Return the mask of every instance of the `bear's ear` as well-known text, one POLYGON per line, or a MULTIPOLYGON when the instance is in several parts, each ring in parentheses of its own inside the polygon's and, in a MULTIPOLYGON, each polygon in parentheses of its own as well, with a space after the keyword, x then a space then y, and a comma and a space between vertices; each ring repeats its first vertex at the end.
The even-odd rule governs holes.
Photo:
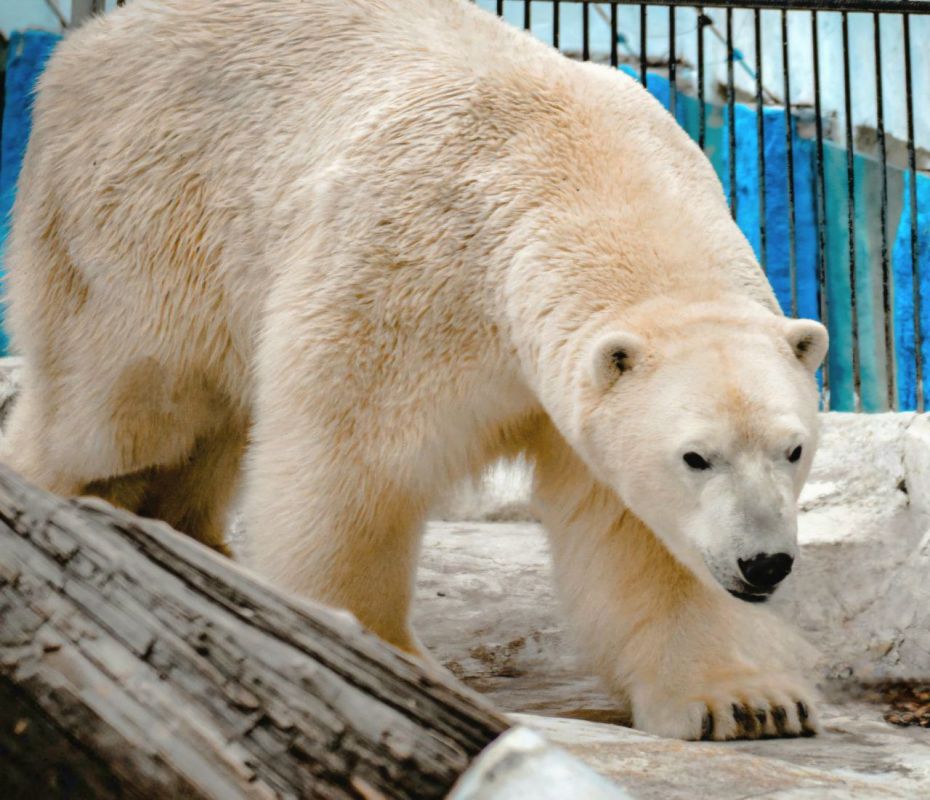
POLYGON ((823 361, 827 352, 829 341, 827 329, 818 322, 806 319, 797 319, 786 322, 786 336, 790 347, 797 358, 812 372, 816 371, 823 361))
POLYGON ((594 342, 589 359, 590 374, 595 387, 601 390, 607 389, 622 375, 635 368, 643 353, 644 343, 640 337, 632 333, 621 331, 616 331, 601 336, 594 342))

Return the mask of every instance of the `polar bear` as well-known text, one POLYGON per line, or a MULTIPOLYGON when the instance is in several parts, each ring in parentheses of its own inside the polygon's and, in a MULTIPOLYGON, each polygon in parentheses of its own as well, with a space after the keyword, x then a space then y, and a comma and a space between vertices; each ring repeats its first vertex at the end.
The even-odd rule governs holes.
POLYGON ((3 458, 30 479, 65 496, 90 493, 169 523, 219 550, 241 471, 242 503, 257 567, 278 585, 350 611, 389 643, 426 658, 407 622, 422 526, 431 507, 450 486, 502 457, 524 452, 535 464, 535 502, 551 541, 557 585, 582 651, 617 694, 629 697, 637 727, 685 739, 794 735, 816 731, 813 691, 804 680, 798 638, 753 601, 763 601, 789 571, 797 551, 795 503, 816 447, 818 394, 814 374, 828 344, 821 324, 784 319, 750 247, 732 220, 718 180, 701 152, 641 86, 614 69, 574 62, 466 2, 455 0, 140 0, 79 29, 58 47, 40 84, 9 244, 9 325, 25 361, 24 390, 10 422, 3 458))

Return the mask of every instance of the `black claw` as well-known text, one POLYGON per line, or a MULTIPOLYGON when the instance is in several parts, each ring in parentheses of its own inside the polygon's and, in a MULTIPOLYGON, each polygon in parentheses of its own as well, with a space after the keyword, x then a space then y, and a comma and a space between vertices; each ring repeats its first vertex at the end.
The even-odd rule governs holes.
POLYGON ((706 713, 702 720, 701 740, 710 740, 713 738, 714 728, 714 721, 712 713, 706 713))
POLYGON ((754 710, 754 716, 758 723, 760 730, 764 730, 766 725, 767 717, 767 711, 763 708, 759 708, 754 710))
POLYGON ((771 712, 773 721, 778 734, 783 736, 786 735, 787 713, 783 706, 775 706, 771 712))
POLYGON ((747 735, 752 736, 756 735, 758 732, 757 722, 756 718, 747 705, 742 705, 732 704, 731 708, 733 717, 737 724, 737 728, 747 735))
POLYGON ((801 722, 806 721, 809 717, 809 711, 805 703, 801 701, 798 701, 797 704, 798 715, 801 722))

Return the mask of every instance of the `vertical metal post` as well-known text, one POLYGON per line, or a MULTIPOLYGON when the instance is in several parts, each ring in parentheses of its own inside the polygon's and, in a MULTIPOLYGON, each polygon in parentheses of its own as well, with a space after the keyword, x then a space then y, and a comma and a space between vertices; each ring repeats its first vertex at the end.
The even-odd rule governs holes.
MULTIPOLYGON (((811 20, 813 64, 816 149, 815 200, 815 220, 817 231, 817 271, 819 302, 819 313, 823 324, 829 326, 829 321, 827 291, 825 227, 826 223, 826 213, 823 130, 819 59, 819 32, 817 11, 811 11, 811 20)), ((824 410, 829 410, 829 361, 825 361, 822 367, 824 410)))
POLYGON ((883 304, 888 408, 893 411, 896 407, 894 347, 892 316, 892 290, 889 259, 888 228, 888 195, 887 152, 884 119, 880 14, 876 11, 873 16, 874 43, 876 82, 877 139, 882 176, 880 206, 882 300, 883 304))
POLYGON ((706 111, 704 99, 704 29, 706 19, 702 5, 697 11, 697 58, 698 62, 697 69, 697 85, 699 120, 699 145, 702 151, 705 149, 706 135, 706 111))
POLYGON ((643 86, 647 86, 647 53, 648 43, 647 39, 648 13, 648 6, 645 4, 640 4, 640 11, 640 80, 643 86))
POLYGON ((670 92, 669 103, 669 110, 673 118, 677 119, 676 114, 677 92, 677 68, 676 35, 676 6, 670 6, 668 10, 669 17, 668 21, 669 29, 669 56, 668 63, 670 92))
POLYGON ((731 213, 735 220, 737 212, 736 162, 735 101, 733 31, 732 27, 733 11, 731 7, 727 7, 725 12, 726 24, 727 72, 727 101, 728 123, 728 158, 729 200, 731 213))
POLYGON ((582 10, 583 48, 582 57, 584 61, 588 61, 590 57, 590 2, 582 2, 582 10))
POLYGON ((532 7, 531 0, 524 0, 524 18, 523 25, 524 29, 528 31, 531 30, 531 17, 532 7))
POLYGON ((791 109, 791 91, 790 84, 788 20, 786 10, 781 10, 781 23, 785 128, 789 242, 789 269, 791 296, 791 315, 796 318, 798 314, 796 226, 793 144, 793 123, 791 109))
POLYGON ((557 50, 560 46, 560 0, 553 0, 553 34, 552 41, 553 45, 557 50))
POLYGON ((905 83, 907 130, 907 151, 909 178, 910 249, 912 282, 912 298, 914 321, 915 362, 916 410, 922 413, 925 409, 923 386, 923 362, 921 320, 922 315, 921 284, 918 253, 917 182, 914 124, 913 88, 909 15, 903 14, 903 40, 905 67, 905 83))
POLYGON ((504 0, 497 0, 496 5, 496 12, 499 17, 503 17, 504 11, 504 0))
POLYGON ((618 18, 618 2, 611 2, 610 7, 611 46, 610 51, 610 62, 612 67, 616 69, 619 65, 618 18))
POLYGON ((846 142, 847 177, 847 214, 850 287, 850 298, 853 374, 854 381, 855 409, 859 410, 861 403, 861 371, 859 353, 859 336, 858 325, 856 233, 855 197, 854 144, 852 120, 851 87, 848 23, 848 14, 843 11, 842 18, 845 134, 846 142))
POLYGON ((763 96, 763 69, 761 27, 761 12, 756 8, 754 12, 754 29, 755 51, 757 136, 758 199, 760 247, 760 261, 764 271, 767 271, 766 187, 765 138, 765 126, 763 96))

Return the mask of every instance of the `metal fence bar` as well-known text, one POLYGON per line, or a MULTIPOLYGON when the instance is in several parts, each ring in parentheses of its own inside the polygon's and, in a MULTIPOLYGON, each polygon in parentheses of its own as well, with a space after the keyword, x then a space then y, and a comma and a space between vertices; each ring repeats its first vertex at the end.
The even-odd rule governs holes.
POLYGON ((848 260, 850 287, 850 301, 853 373, 855 402, 856 411, 861 407, 861 370, 859 354, 859 341, 857 287, 856 223, 855 192, 854 143, 852 121, 852 108, 849 48, 848 15, 843 11, 842 18, 844 100, 845 131, 846 141, 847 192, 848 260))
POLYGON ((558 49, 560 45, 560 4, 559 0, 554 0, 553 5, 553 29, 552 42, 554 47, 558 49))
MULTIPOLYGON (((826 219, 823 129, 820 76, 818 11, 811 11, 811 24, 815 118, 816 154, 815 198, 815 222, 817 233, 817 273, 819 314, 822 322, 828 324, 827 280, 825 251, 826 247, 825 236, 826 219)), ((824 410, 829 410, 829 359, 822 366, 824 410)))
POLYGON ((582 23, 583 49, 582 58, 586 61, 590 59, 590 2, 582 2, 582 23))
POLYGON ((789 41, 787 11, 781 11, 781 27, 783 70, 784 111, 785 123, 786 159, 789 239, 789 275, 791 298, 791 315, 796 318, 798 314, 798 295, 795 198, 793 144, 793 124, 791 108, 789 41))
POLYGON ((728 146, 729 190, 729 201, 731 213, 735 220, 737 214, 736 158, 735 100, 734 71, 733 26, 732 9, 726 8, 726 15, 727 81, 728 146))
POLYGON ((909 175, 910 249, 910 263, 912 278, 912 296, 914 327, 916 408, 919 413, 924 411, 922 334, 921 329, 922 305, 921 301, 918 253, 917 182, 914 123, 913 84, 911 52, 910 21, 909 14, 903 14, 903 44, 905 67, 906 121, 907 131, 907 156, 909 175))
POLYGON ((619 39, 618 6, 616 2, 610 3, 610 20, 611 38, 610 57, 611 65, 616 68, 619 64, 619 39))
POLYGON ((760 261, 763 270, 767 272, 766 188, 765 137, 765 125, 763 97, 763 71, 761 25, 761 13, 758 9, 753 14, 755 51, 755 77, 757 128, 758 209, 759 213, 760 261))
POLYGON ((531 30, 532 21, 531 17, 532 9, 532 4, 531 0, 524 0, 524 6, 523 25, 524 29, 528 31, 531 30))
POLYGON ((640 75, 640 80, 643 86, 647 86, 647 47, 648 7, 645 3, 640 6, 640 57, 639 61, 640 75))
POLYGON ((706 140, 706 111, 704 97, 704 86, 705 82, 704 69, 704 29, 707 19, 702 6, 697 9, 697 25, 696 29, 697 37, 697 87, 699 118, 699 137, 698 142, 702 152, 705 148, 706 140))
MULTIPOLYGON (((773 10, 839 12, 930 14, 930 0, 715 0, 710 7, 720 8, 773 10)), ((694 0, 649 0, 648 5, 661 6, 694 6, 694 0)), ((643 0, 615 0, 626 5, 641 5, 643 0)), ((556 2, 556 0, 534 0, 534 2, 556 2)), ((590 0, 581 0, 584 4, 590 0)))
POLYGON ((676 42, 676 7, 670 6, 668 10, 669 42, 669 57, 668 61, 669 81, 670 94, 669 99, 669 111, 673 118, 676 118, 677 88, 677 65, 676 42))
POLYGON ((875 66, 876 74, 876 103, 877 121, 876 130, 882 176, 880 208, 882 301, 883 305, 888 407, 893 410, 897 405, 895 392, 894 344, 891 304, 892 303, 888 238, 888 196, 887 151, 884 122, 884 114, 880 15, 876 12, 873 17, 875 66))

